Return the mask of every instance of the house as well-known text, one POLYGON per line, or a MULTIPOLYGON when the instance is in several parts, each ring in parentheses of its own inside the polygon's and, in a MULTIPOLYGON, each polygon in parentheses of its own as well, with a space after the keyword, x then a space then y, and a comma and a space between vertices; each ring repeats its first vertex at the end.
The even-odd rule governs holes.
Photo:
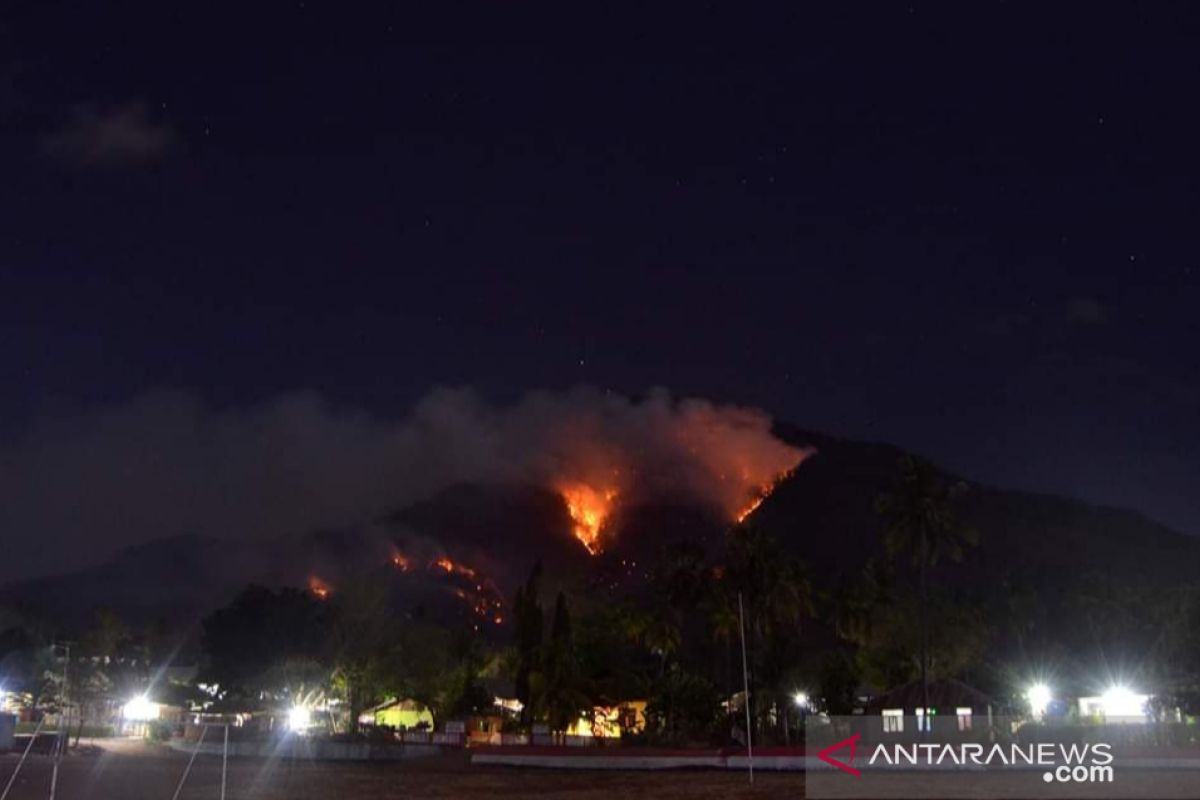
POLYGON ((432 730, 434 721, 432 714, 423 704, 411 699, 392 699, 365 712, 360 717, 360 722, 402 730, 432 730))
POLYGON ((998 701, 979 690, 955 679, 936 679, 928 682, 928 713, 922 708, 924 692, 920 681, 915 681, 891 690, 875 697, 868 702, 865 713, 869 717, 878 717, 881 734, 900 734, 918 731, 969 732, 981 727, 989 729, 995 715, 1002 713, 1002 706, 998 701))
POLYGON ((616 706, 594 706, 591 715, 582 716, 564 732, 568 736, 591 737, 613 739, 620 738, 624 732, 637 733, 642 732, 646 725, 645 713, 647 705, 647 700, 638 699, 626 701, 616 706))

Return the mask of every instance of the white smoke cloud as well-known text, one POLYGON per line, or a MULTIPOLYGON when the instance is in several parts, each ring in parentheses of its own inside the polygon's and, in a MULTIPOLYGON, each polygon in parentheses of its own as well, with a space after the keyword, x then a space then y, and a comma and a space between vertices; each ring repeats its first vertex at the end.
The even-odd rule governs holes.
POLYGON ((799 462, 805 454, 770 435, 771 420, 763 411, 673 398, 659 389, 638 400, 582 387, 566 393, 531 393, 512 405, 493 407, 469 389, 434 389, 402 419, 387 419, 332 404, 313 393, 295 393, 251 409, 216 411, 186 393, 159 392, 86 414, 38 421, 18 439, 0 446, 0 528, 11 545, 0 561, 0 579, 68 569, 97 560, 117 547, 188 532, 223 537, 267 537, 363 522, 457 482, 519 482, 551 486, 556 479, 614 482, 630 499, 668 492, 692 494, 732 511, 749 491, 799 462))

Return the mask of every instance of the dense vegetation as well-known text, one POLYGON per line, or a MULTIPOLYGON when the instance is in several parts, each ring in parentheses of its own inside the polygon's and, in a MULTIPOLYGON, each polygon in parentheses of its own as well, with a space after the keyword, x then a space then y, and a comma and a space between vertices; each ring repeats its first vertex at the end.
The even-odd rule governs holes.
POLYGON ((861 569, 813 573, 775 536, 753 525, 738 526, 712 552, 685 538, 663 543, 641 585, 615 594, 584 585, 550 589, 541 563, 534 563, 508 603, 506 637, 484 636, 469 624, 449 624, 397 599, 386 574, 364 572, 323 599, 301 589, 249 586, 193 629, 173 630, 161 624, 135 631, 110 611, 98 611, 84 629, 67 632, 9 614, 0 623, 0 685, 50 709, 61 702, 62 671, 49 645, 67 638, 74 642, 68 676, 72 703, 97 722, 154 677, 156 665, 190 659, 201 665, 193 690, 178 701, 207 702, 214 709, 274 708, 322 698, 338 700, 341 731, 356 728, 358 713, 389 697, 411 698, 429 707, 438 722, 492 709, 495 695, 516 696, 524 710, 509 725, 527 729, 537 721, 562 730, 594 707, 646 699, 648 727, 641 737, 658 742, 727 742, 744 737, 741 646, 743 628, 755 735, 763 742, 793 741, 807 712, 849 713, 863 685, 884 689, 924 678, 959 677, 1017 708, 1021 690, 1032 680, 1051 680, 1064 692, 1089 693, 1116 679, 1134 682, 1168 705, 1200 712, 1200 594, 1195 583, 1115 581, 1093 572, 1033 581, 998 574, 993 582, 960 578, 988 573, 979 556, 994 531, 961 521, 973 490, 916 459, 905 457, 871 511, 878 548, 861 569))

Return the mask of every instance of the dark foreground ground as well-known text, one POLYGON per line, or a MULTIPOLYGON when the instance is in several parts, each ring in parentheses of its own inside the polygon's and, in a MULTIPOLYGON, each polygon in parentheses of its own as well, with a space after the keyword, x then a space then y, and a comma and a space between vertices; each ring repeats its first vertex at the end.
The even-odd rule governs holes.
MULTIPOLYGON (((384 764, 290 762, 286 760, 230 759, 227 799, 292 800, 351 798, 510 798, 628 800, 635 798, 802 798, 804 780, 801 774, 756 774, 756 787, 748 788, 745 774, 702 771, 643 773, 470 767, 463 753, 444 758, 384 764)), ((65 757, 60 768, 58 800, 170 800, 187 761, 186 756, 164 747, 125 740, 107 740, 65 757)), ((220 791, 220 757, 199 756, 179 800, 218 800, 220 791)), ((48 792, 52 764, 47 756, 30 756, 8 800, 44 800, 48 792)), ((18 760, 15 755, 0 756, 0 791, 7 782, 18 760)))

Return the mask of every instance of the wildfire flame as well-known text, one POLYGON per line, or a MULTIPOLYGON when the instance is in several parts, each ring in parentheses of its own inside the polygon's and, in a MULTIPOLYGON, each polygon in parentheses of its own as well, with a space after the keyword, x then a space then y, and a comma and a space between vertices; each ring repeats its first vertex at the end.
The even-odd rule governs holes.
POLYGON ((746 506, 735 515, 735 522, 740 524, 761 506, 770 492, 768 491, 757 496, 746 506))
MULTIPOLYGON (((454 596, 468 604, 475 615, 485 620, 490 619, 497 625, 502 624, 503 618, 499 612, 504 608, 500 592, 490 578, 482 575, 477 570, 455 561, 444 554, 426 563, 425 570, 436 573, 442 573, 458 582, 457 586, 452 586, 448 589, 454 596), (462 583, 463 579, 469 581, 469 586, 462 583)), ((414 558, 394 548, 390 562, 401 572, 409 572, 414 562, 414 558)))
POLYGON ((309 590, 318 600, 327 600, 331 594, 332 590, 331 586, 315 576, 310 576, 308 583, 309 590))
POLYGON ((476 571, 459 563, 454 562, 446 556, 441 556, 433 561, 430 566, 435 566, 443 570, 449 574, 458 574, 473 579, 476 575, 476 571))
POLYGON ((780 484, 794 473, 795 468, 783 472, 769 483, 760 487, 751 501, 734 515, 735 523, 740 524, 758 509, 762 504, 775 490, 780 484))
POLYGON ((597 555, 603 551, 601 536, 604 525, 610 514, 618 493, 616 489, 598 491, 584 483, 561 485, 559 491, 567 507, 570 516, 574 523, 573 534, 591 555, 597 555))

